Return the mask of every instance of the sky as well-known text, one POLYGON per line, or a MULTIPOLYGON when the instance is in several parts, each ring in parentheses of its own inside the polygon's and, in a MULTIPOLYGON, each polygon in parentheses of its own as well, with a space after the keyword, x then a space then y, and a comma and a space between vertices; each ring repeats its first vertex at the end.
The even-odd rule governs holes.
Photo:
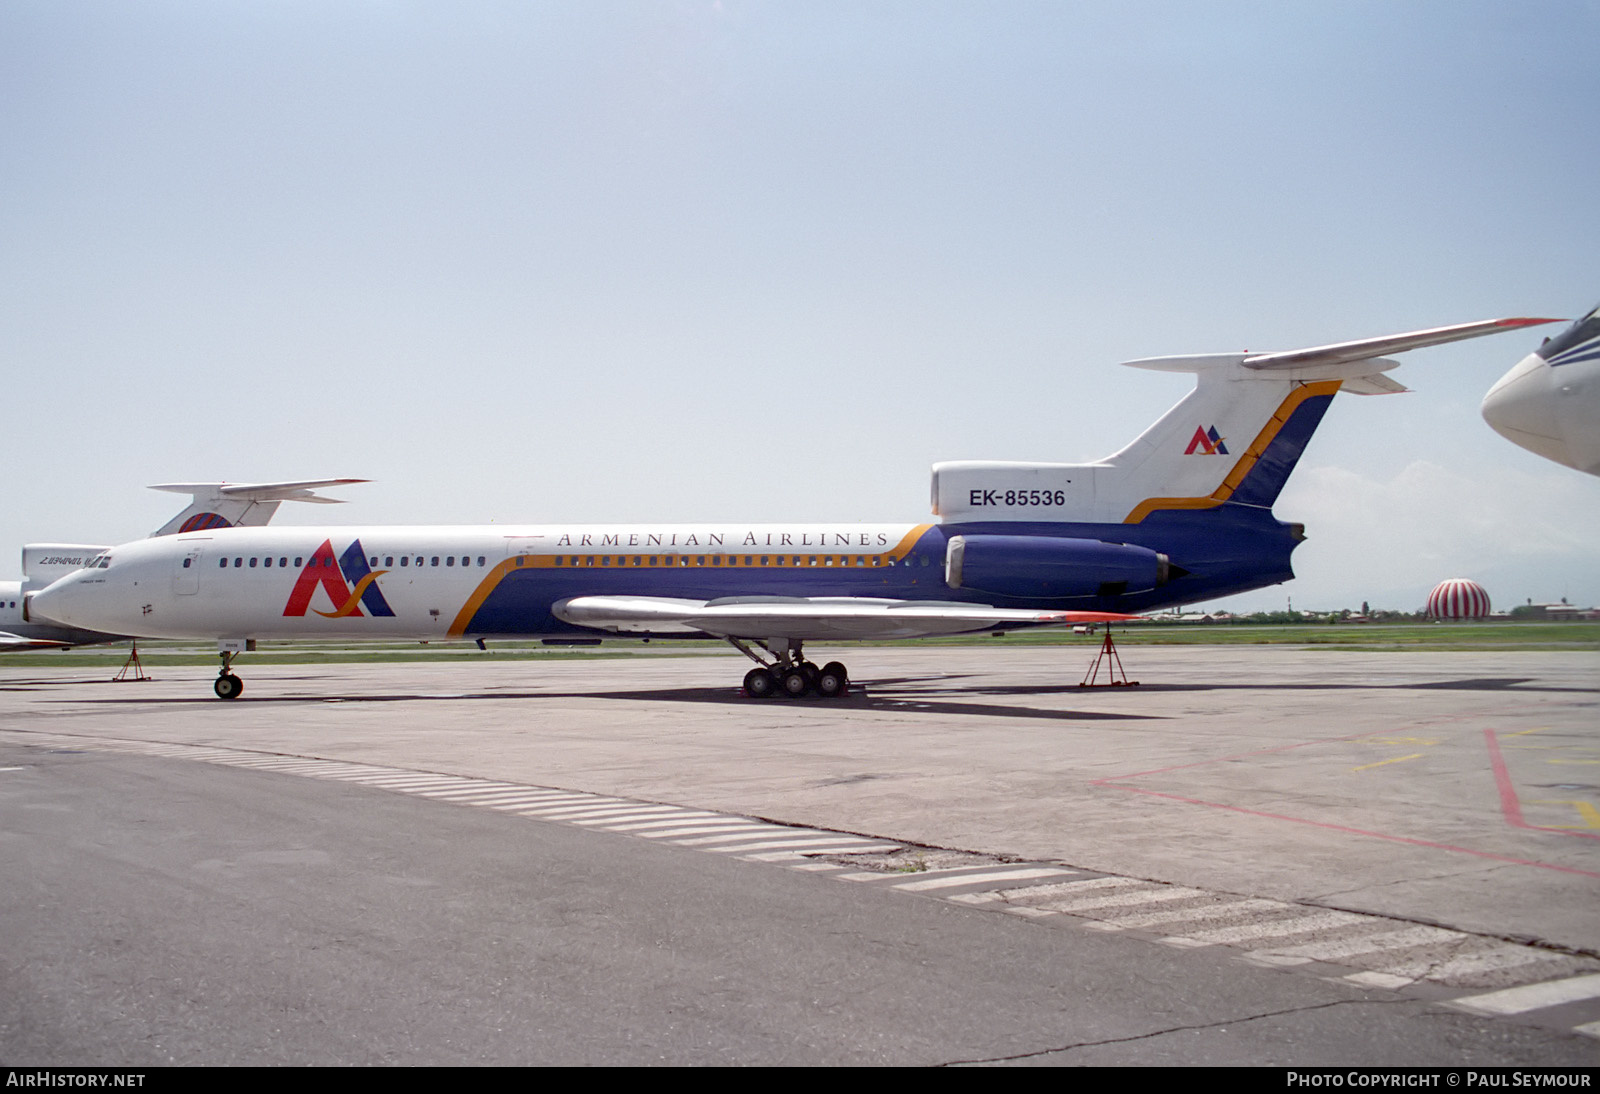
MULTIPOLYGON (((0 350, 10 424, 0 560, 31 542, 117 543, 148 534, 180 507, 155 482, 361 477, 342 508, 284 505, 278 524, 928 520, 928 466, 949 459, 1090 461, 1120 449, 1184 394, 1192 378, 1117 367, 1153 355, 1295 348, 1505 315, 1577 317, 1599 300, 1598 2, 1049 2, 300 2, 9 0, 0 7, 0 350)), ((1478 417, 1483 392, 1543 336, 1527 331, 1413 352, 1393 375, 1413 394, 1337 398, 1275 510, 1308 526, 1292 583, 1210 604, 1233 609, 1419 607, 1439 579, 1479 579, 1500 607, 1559 599, 1600 604, 1600 481, 1512 447, 1478 417)))

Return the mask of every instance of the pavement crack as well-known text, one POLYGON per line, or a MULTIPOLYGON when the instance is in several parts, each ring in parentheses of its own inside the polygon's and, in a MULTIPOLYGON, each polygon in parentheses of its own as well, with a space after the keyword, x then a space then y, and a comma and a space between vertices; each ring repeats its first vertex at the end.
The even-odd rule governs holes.
POLYGON ((1336 1000, 1308 1006, 1293 1007, 1204 1023, 1174 1026, 1136 1035, 1073 1043, 1021 1053, 947 1061, 932 1066, 947 1067, 990 1064, 1032 1059, 1075 1050, 1112 1045, 1134 1043, 1172 1034, 1224 1028, 1266 1019, 1312 1012, 1349 1005, 1390 1005, 1415 1001, 1396 997, 1388 999, 1374 998, 1336 1000))

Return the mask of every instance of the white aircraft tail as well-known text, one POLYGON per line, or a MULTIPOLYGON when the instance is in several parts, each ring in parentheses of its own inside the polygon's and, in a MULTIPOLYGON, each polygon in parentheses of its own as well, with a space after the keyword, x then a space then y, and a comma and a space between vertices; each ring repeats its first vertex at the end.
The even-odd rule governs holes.
POLYGON ((1384 395, 1408 390, 1383 374, 1399 364, 1384 355, 1551 321, 1520 318, 1485 321, 1279 353, 1240 353, 1152 358, 1126 362, 1131 367, 1196 374, 1196 387, 1132 443, 1113 455, 1089 464, 1045 464, 980 461, 936 464, 933 473, 933 509, 943 522, 1047 522, 1139 523, 1157 510, 1207 510, 1229 502, 1271 508, 1337 391, 1384 395))
POLYGON ((191 504, 151 535, 160 536, 224 527, 267 525, 282 501, 298 501, 322 504, 339 504, 343 501, 315 494, 317 488, 363 483, 370 480, 346 478, 342 479, 246 484, 231 484, 223 482, 159 484, 150 489, 193 495, 191 504))
POLYGON ((90 561, 111 548, 105 545, 43 543, 25 545, 22 550, 22 592, 28 592, 44 588, 56 580, 88 565, 90 561))

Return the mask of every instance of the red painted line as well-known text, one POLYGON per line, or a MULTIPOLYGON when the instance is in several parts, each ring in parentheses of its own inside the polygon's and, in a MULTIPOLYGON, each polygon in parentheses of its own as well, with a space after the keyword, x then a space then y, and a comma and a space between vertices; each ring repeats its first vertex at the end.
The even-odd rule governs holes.
POLYGON ((1466 854, 1503 862, 1598 878, 1600 873, 1531 860, 1523 859, 1415 838, 1399 836, 1285 815, 1269 813, 1221 803, 1192 798, 1130 786, 1117 786, 1109 780, 1097 780, 1095 785, 1104 785, 1164 799, 1230 811, 1246 815, 1316 827, 1344 833, 1418 846, 1466 854))
POLYGON ((1589 839, 1600 839, 1600 833, 1587 832, 1530 824, 1523 818, 1519 797, 1512 783, 1494 730, 1485 728, 1484 732, 1490 760, 1500 797, 1502 810, 1507 821, 1515 827, 1589 839))
MULTIPOLYGON (((1383 840, 1471 855, 1487 859, 1598 878, 1600 873, 1414 838, 1394 835, 1309 819, 1254 810, 1232 805, 1141 788, 1128 783, 1134 779, 1335 742, 1354 740, 1374 735, 1367 732, 1312 740, 1124 775, 1091 780, 1090 785, 1124 790, 1158 798, 1383 840)), ((1522 819, 1519 801, 1492 730, 1485 730, 1493 769, 1504 815, 1513 825, 1527 829, 1600 840, 1600 834, 1530 825, 1522 819)))

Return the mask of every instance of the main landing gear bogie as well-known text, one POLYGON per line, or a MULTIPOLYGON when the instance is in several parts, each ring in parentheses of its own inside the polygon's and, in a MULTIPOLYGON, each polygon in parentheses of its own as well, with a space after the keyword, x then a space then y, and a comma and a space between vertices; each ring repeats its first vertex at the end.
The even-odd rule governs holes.
POLYGON ((780 695, 791 698, 801 698, 811 694, 825 699, 844 696, 849 691, 849 677, 845 666, 836 660, 820 667, 801 658, 799 644, 756 643, 773 655, 774 661, 768 663, 741 641, 730 639, 730 643, 758 663, 758 667, 749 671, 744 677, 743 692, 750 699, 767 699, 780 695))

